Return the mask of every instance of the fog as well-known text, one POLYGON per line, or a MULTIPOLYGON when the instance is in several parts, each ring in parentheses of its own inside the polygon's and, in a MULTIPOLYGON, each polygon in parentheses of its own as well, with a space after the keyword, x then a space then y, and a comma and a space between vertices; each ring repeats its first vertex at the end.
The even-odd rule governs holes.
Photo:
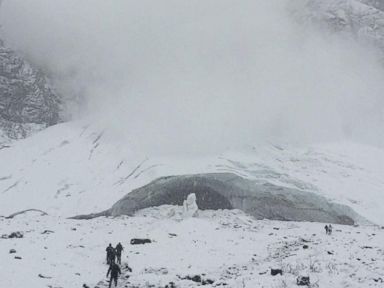
POLYGON ((98 121, 118 139, 150 154, 177 153, 209 153, 265 142, 279 142, 306 143, 349 140, 378 145, 383 145, 384 83, 383 71, 374 49, 347 37, 332 35, 315 27, 297 25, 288 11, 295 5, 300 9, 301 0, 206 0, 202 1, 190 0, 139 1, 123 0, 7 0, 2 3, 0 18, 2 39, 49 72, 62 93, 69 97, 81 97, 83 105, 77 110, 70 111, 74 118, 89 117, 98 121))

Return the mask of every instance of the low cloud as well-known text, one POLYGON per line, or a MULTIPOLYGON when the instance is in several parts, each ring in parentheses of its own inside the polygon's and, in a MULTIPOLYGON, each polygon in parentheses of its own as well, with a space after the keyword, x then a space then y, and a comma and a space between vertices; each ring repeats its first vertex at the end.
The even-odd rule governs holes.
POLYGON ((383 146, 383 97, 384 85, 383 72, 374 50, 350 39, 333 36, 310 27, 302 27, 295 22, 287 11, 292 2, 287 0, 247 0, 240 2, 225 0, 190 1, 182 0, 151 1, 53 0, 10 0, 4 2, 1 9, 2 34, 6 42, 49 71, 61 90, 68 94, 81 95, 86 104, 75 117, 94 117, 121 139, 148 153, 207 153, 267 141, 285 141, 298 143, 351 140, 383 146))

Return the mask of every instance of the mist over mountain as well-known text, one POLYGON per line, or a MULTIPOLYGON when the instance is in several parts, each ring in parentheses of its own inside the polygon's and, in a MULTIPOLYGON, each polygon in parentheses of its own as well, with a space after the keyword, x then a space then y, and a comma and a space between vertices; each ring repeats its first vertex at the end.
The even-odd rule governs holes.
POLYGON ((0 287, 67 287, 110 287, 114 279, 116 287, 138 288, 159 287, 193 288, 199 286, 241 288, 268 287, 382 287, 384 266, 384 164, 384 0, 174 0, 0 0, 0 287), (116 255, 107 243, 119 244, 116 255))
MULTIPOLYGON (((58 85, 58 89, 72 96, 84 99, 82 109, 70 111, 76 117, 90 117, 112 132, 114 137, 148 153, 207 153, 266 141, 304 143, 349 140, 383 146, 383 101, 382 93, 384 86, 380 46, 353 36, 359 21, 351 22, 351 30, 340 34, 325 28, 317 23, 342 23, 341 19, 373 19, 381 11, 357 1, 276 1, 243 1, 240 5, 227 0, 198 2, 182 1, 168 1, 160 3, 152 1, 81 1, 15 0, 4 2, 1 9, 2 37, 13 47, 44 68, 58 85), (357 4, 360 15, 350 13, 357 4)), ((376 25, 379 36, 383 38, 380 25, 376 25)))

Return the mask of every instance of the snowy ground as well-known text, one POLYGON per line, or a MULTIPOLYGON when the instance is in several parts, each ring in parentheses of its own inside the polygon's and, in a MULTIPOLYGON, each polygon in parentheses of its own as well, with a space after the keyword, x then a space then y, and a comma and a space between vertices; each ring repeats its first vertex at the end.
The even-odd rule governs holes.
POLYGON ((132 274, 124 271, 118 287, 164 287, 172 281, 178 287, 196 287, 200 283, 180 279, 189 276, 199 275, 205 280, 209 279, 215 282, 204 287, 297 287, 295 282, 298 275, 309 275, 314 287, 384 287, 384 230, 377 226, 364 227, 334 226, 334 233, 330 236, 325 235, 323 224, 269 221, 257 221, 239 211, 201 211, 198 218, 183 219, 180 214, 181 208, 176 206, 176 216, 168 217, 169 211, 175 207, 164 206, 140 211, 135 217, 101 218, 84 221, 69 220, 54 216, 41 216, 37 213, 31 212, 8 219, 0 218, 0 230, 2 235, 21 230, 25 237, 18 239, 0 239, 0 287, 26 287, 30 288, 51 287, 75 288, 80 287, 85 283, 91 287, 106 287, 105 249, 109 242, 115 244, 120 240, 124 246, 123 261, 133 268, 132 274), (130 245, 130 238, 150 238, 154 243, 143 245, 130 245), (283 268, 283 276, 270 276, 270 268, 283 268), (16 253, 10 253, 10 249, 15 249, 16 253))

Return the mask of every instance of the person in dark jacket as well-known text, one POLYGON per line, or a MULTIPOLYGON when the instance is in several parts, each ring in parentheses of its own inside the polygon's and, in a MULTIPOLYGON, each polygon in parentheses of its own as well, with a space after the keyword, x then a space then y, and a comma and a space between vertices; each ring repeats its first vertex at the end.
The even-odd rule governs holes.
POLYGON ((111 242, 108 247, 106 249, 106 257, 107 263, 109 266, 112 262, 112 259, 114 263, 115 254, 114 256, 115 252, 114 249, 111 244, 111 242))
POLYGON ((110 255, 110 264, 113 263, 115 263, 116 256, 116 252, 114 248, 113 248, 110 255))
POLYGON ((107 277, 110 275, 109 288, 111 288, 112 282, 113 280, 115 284, 115 288, 117 286, 117 282, 118 278, 121 273, 121 269, 120 269, 119 265, 113 262, 112 262, 108 270, 106 278, 107 277))
POLYGON ((121 243, 119 242, 116 247, 115 250, 116 251, 117 263, 121 265, 121 256, 122 252, 124 249, 121 243))

